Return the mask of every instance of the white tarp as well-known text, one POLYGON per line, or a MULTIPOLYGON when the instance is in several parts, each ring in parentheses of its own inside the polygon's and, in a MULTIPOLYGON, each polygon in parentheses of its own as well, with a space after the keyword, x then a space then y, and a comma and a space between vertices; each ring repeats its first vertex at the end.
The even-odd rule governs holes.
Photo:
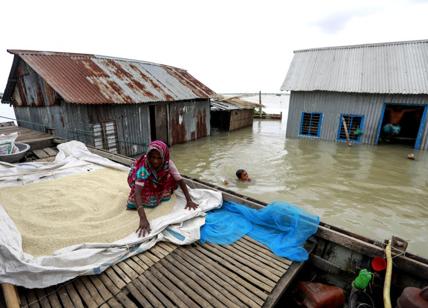
MULTIPOLYGON (((56 251, 52 255, 35 257, 24 252, 22 248, 22 238, 16 226, 3 207, 0 204, 0 283, 9 283, 30 288, 42 288, 57 284, 81 275, 98 274, 117 262, 149 249, 159 241, 170 241, 179 245, 189 244, 199 239, 200 235, 199 231, 204 222, 205 212, 221 206, 222 202, 222 196, 220 192, 202 189, 189 189, 193 200, 199 204, 199 209, 190 211, 185 209, 185 199, 181 191, 177 190, 177 201, 171 214, 154 219, 150 224, 152 232, 144 237, 138 237, 136 233, 130 234, 126 237, 113 243, 84 243, 67 247, 56 251)), ((13 166, 9 164, 0 164, 0 189, 4 187, 22 185, 24 190, 26 184, 76 174, 103 167, 114 168, 120 170, 128 170, 128 168, 92 153, 81 142, 71 141, 58 146, 59 152, 54 162, 48 163, 44 162, 24 163, 13 166)))

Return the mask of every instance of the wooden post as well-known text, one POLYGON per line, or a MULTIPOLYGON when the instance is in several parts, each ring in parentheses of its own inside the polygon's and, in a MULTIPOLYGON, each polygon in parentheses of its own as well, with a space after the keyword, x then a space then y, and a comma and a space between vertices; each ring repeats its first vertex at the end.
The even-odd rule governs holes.
POLYGON ((351 144, 348 130, 346 122, 344 117, 342 114, 342 121, 346 137, 346 141, 347 139, 346 144, 349 146, 351 146, 351 144))
POLYGON ((9 308, 18 308, 20 307, 20 303, 17 291, 15 286, 11 284, 5 283, 3 283, 2 286, 4 297, 6 303, 6 307, 9 308))
POLYGON ((262 108, 261 95, 261 91, 259 91, 259 105, 260 103, 259 110, 259 115, 261 119, 262 117, 262 108))

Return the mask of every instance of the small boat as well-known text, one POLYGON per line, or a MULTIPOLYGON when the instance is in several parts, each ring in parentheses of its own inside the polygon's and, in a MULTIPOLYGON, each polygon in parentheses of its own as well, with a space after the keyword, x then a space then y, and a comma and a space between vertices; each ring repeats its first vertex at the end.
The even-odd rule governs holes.
MULTIPOLYGON (((209 298, 219 305, 227 306, 235 303, 239 306, 264 307, 282 306, 291 307, 301 307, 299 288, 303 283, 312 283, 327 286, 329 290, 340 291, 347 307, 383 307, 383 290, 385 271, 381 269, 377 272, 372 269, 372 260, 384 257, 386 244, 321 222, 317 233, 307 241, 307 249, 310 253, 309 259, 302 263, 295 262, 275 256, 265 247, 249 238, 245 238, 230 246, 196 244, 182 247, 166 243, 160 243, 151 250, 114 265, 106 272, 96 276, 78 277, 65 284, 43 289, 27 289, 19 287, 15 292, 22 305, 40 304, 43 308, 48 303, 69 306, 73 304, 135 307, 150 304, 176 305, 182 303, 196 304, 203 297, 204 302, 209 298), (363 290, 355 290, 353 282, 363 268, 373 273, 368 286, 363 290), (188 258, 194 260, 184 265, 179 263, 188 258)), ((404 240, 395 237, 391 240, 393 263, 390 294, 393 307, 406 287, 425 288, 428 284, 428 259, 406 252, 407 244, 404 240)), ((266 203, 224 188, 197 179, 183 176, 189 187, 217 190, 222 192, 224 200, 231 201, 253 208, 266 207, 266 203)), ((129 166, 134 159, 121 155, 115 154, 88 146, 90 151, 113 161, 129 166)), ((55 142, 62 142, 58 139, 52 139, 51 151, 44 151, 55 153, 55 142)), ((2 288, 6 290, 11 286, 6 284, 2 288)))
MULTIPOLYGON (((370 307, 369 302, 375 303, 373 307, 383 307, 383 292, 385 271, 381 270, 377 272, 373 270, 372 265, 373 259, 385 256, 386 242, 376 241, 325 223, 321 222, 317 234, 308 240, 307 248, 311 251, 309 259, 299 268, 299 272, 293 279, 292 283, 282 290, 283 293, 278 303, 288 307, 293 307, 292 303, 295 303, 296 307, 301 307, 295 300, 299 281, 314 281, 329 285, 337 286, 343 290, 349 307, 370 307), (363 268, 374 273, 369 285, 363 292, 357 292, 353 287, 353 282, 363 268)), ((390 292, 392 306, 395 307, 398 299, 406 287, 413 287, 422 289, 428 286, 428 259, 406 252, 407 244, 405 240, 392 236, 392 253, 393 263, 391 288, 390 292)), ((187 178, 188 183, 191 187, 200 188, 210 188, 222 191, 224 200, 236 202, 254 208, 261 208, 268 205, 266 203, 221 187, 204 182, 197 179, 187 178)))

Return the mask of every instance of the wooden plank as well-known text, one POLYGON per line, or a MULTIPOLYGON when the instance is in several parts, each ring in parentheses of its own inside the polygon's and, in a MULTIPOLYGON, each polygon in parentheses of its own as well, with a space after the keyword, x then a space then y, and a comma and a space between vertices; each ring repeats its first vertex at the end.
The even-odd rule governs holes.
POLYGON ((113 295, 119 292, 120 289, 116 286, 106 273, 104 272, 98 276, 99 278, 106 287, 111 293, 113 295))
POLYGON ((257 261, 257 260, 242 256, 242 255, 235 252, 231 249, 229 249, 220 245, 216 245, 216 246, 208 244, 208 246, 214 247, 217 250, 232 258, 238 262, 245 265, 262 274, 266 277, 275 282, 277 282, 280 278, 282 276, 282 272, 276 272, 278 271, 272 272, 275 270, 270 269, 265 265, 257 261))
POLYGON ((52 148, 48 147, 47 147, 42 150, 45 152, 50 156, 56 156, 58 152, 58 151, 52 148))
POLYGON ((84 307, 80 297, 73 285, 70 283, 69 283, 65 285, 65 287, 72 302, 72 305, 69 307, 84 307))
POLYGON ((30 308, 39 308, 40 306, 39 302, 36 296, 34 289, 27 289, 27 296, 28 304, 30 308))
POLYGON ((4 298, 7 308, 19 308, 20 304, 20 303, 17 291, 16 286, 13 285, 8 283, 4 283, 3 282, 2 287, 4 298))
POLYGON ((106 303, 104 303, 104 304, 99 307, 101 308, 110 308, 110 306, 106 303))
POLYGON ((113 308, 123 308, 123 306, 124 305, 120 304, 114 297, 112 298, 108 301, 108 305, 113 308))
POLYGON ((79 280, 74 280, 73 283, 73 285, 83 300, 86 306, 91 307, 96 307, 98 306, 94 300, 92 298, 89 292, 86 288, 84 284, 79 280))
POLYGON ((268 256, 257 251, 254 251, 250 249, 247 248, 249 247, 241 246, 242 245, 238 241, 231 245, 230 246, 246 255, 250 257, 250 258, 257 259, 258 261, 263 263, 272 268, 273 268, 282 273, 287 270, 289 266, 285 264, 280 263, 276 260, 268 256))
POLYGON ((288 270, 286 274, 283 275, 283 276, 272 292, 267 299, 263 307, 273 307, 278 301, 282 295, 287 289, 288 287, 299 272, 303 267, 303 263, 293 263, 288 270))
POLYGON ((130 268, 134 271, 139 275, 143 273, 145 270, 146 269, 142 267, 135 262, 131 259, 129 258, 124 261, 129 267, 130 268))
POLYGON ((49 301, 52 307, 61 307, 60 301, 58 296, 56 292, 57 290, 52 287, 48 288, 46 288, 45 291, 48 296, 49 301))
POLYGON ((235 281, 235 286, 242 286, 252 293, 263 299, 267 298, 266 293, 256 287, 258 285, 251 284, 246 280, 241 277, 234 272, 229 269, 225 268, 222 262, 218 263, 202 253, 197 250, 192 250, 192 254, 196 255, 197 257, 206 262, 206 266, 213 267, 216 272, 223 274, 224 280, 229 278, 235 281))
POLYGON ((121 292, 116 295, 116 298, 124 307, 129 308, 137 308, 137 305, 130 300, 123 292, 121 292))
MULTIPOLYGON (((206 307, 212 307, 212 305, 202 297, 195 292, 201 290, 195 282, 196 288, 193 286, 189 287, 186 283, 183 283, 187 281, 183 279, 178 279, 179 275, 173 275, 171 270, 168 266, 166 259, 162 260, 163 264, 159 263, 153 267, 158 270, 173 283, 178 287, 188 296, 201 306, 206 307)), ((208 296, 207 300, 210 300, 211 296, 208 296)), ((202 293, 208 293, 203 290, 202 293)))
POLYGON ((154 262, 152 263, 157 263, 159 261, 163 258, 163 255, 158 255, 160 254, 156 251, 152 252, 151 250, 149 251, 147 251, 144 255, 151 259, 154 262))
POLYGON ((137 300, 142 307, 153 307, 149 302, 143 295, 134 285, 135 284, 131 283, 127 285, 127 288, 132 296, 137 300))
POLYGON ((169 269, 174 275, 178 277, 192 287, 195 291, 200 291, 200 295, 204 297, 211 303, 216 307, 222 306, 224 305, 228 307, 238 307, 240 306, 230 300, 220 292, 198 276, 199 275, 195 274, 196 269, 189 269, 183 264, 184 260, 178 254, 174 254, 169 256, 161 261, 163 265, 169 269))
POLYGON ((140 280, 138 279, 134 281, 131 284, 135 286, 135 287, 150 303, 152 305, 155 307, 158 307, 163 306, 163 305, 149 289, 148 287, 144 286, 140 280))
MULTIPOLYGON (((242 305, 244 303, 251 307, 257 307, 262 305, 264 301, 256 296, 254 293, 250 292, 227 276, 223 275, 211 265, 207 263, 203 259, 199 258, 189 250, 183 249, 184 250, 177 249, 175 253, 186 260, 193 260, 192 264, 197 270, 194 272, 210 284, 214 288, 216 289, 233 302, 238 305, 242 305)), ((186 262, 182 264, 186 266, 186 262)))
POLYGON ((156 244, 155 246, 150 249, 150 251, 155 252, 159 252, 160 255, 164 257, 170 254, 170 252, 166 250, 162 247, 160 245, 156 244))
POLYGON ((145 252, 145 253, 137 255, 139 259, 149 267, 149 268, 155 264, 155 263, 152 259, 148 257, 148 252, 145 252))
POLYGON ((39 150, 48 147, 54 146, 54 137, 47 135, 50 137, 43 137, 39 135, 39 136, 36 137, 34 136, 26 138, 22 138, 21 140, 17 140, 20 142, 29 144, 31 146, 31 150, 39 150))
POLYGON ((132 281, 131 280, 122 270, 122 269, 116 264, 111 267, 114 271, 120 278, 124 282, 124 286, 125 285, 132 281))
MULTIPOLYGON (((141 283, 144 286, 160 301, 163 305, 169 307, 174 306, 168 298, 162 294, 156 286, 154 286, 152 282, 143 275, 138 278, 138 279, 141 283)), ((137 281, 136 279, 135 284, 137 281)))
POLYGON ((39 300, 40 306, 43 308, 51 308, 48 297, 46 293, 45 289, 35 289, 36 294, 39 300))
MULTIPOLYGON (((111 266, 110 268, 106 269, 104 273, 108 276, 117 288, 120 289, 124 288, 126 286, 126 282, 123 281, 116 273, 111 266)), ((117 293, 118 292, 113 292, 113 294, 117 293)))
POLYGON ((97 304, 98 305, 100 305, 105 302, 104 301, 91 281, 85 276, 80 277, 80 279, 84 284, 89 292, 92 298, 97 304))
POLYGON ((34 149, 32 150, 33 152, 37 157, 42 159, 45 158, 49 157, 50 155, 48 154, 44 151, 40 149, 38 150, 34 149))
POLYGON ((73 307, 73 304, 71 300, 69 295, 68 295, 65 285, 61 286, 57 292, 57 294, 58 294, 62 304, 64 307, 69 308, 73 307))
POLYGON ((139 259, 137 255, 131 257, 131 260, 138 264, 143 270, 143 272, 149 268, 148 265, 143 262, 142 262, 140 258, 139 259))
POLYGON ((152 262, 152 266, 161 260, 161 258, 157 256, 153 253, 151 251, 147 251, 143 256, 143 261, 152 262), (148 261, 149 260, 151 261, 148 261))
POLYGON ((184 303, 187 307, 197 307, 198 305, 188 296, 184 293, 178 288, 170 281, 159 271, 158 270, 155 264, 155 266, 151 268, 148 272, 149 273, 158 279, 162 284, 166 286, 168 290, 173 292, 174 296, 184 303))
POLYGON ((100 279, 96 276, 88 276, 87 278, 91 281, 97 290, 100 294, 102 298, 105 302, 109 300, 113 295, 111 293, 106 287, 100 279))
POLYGON ((127 263, 123 261, 121 262, 120 262, 114 266, 113 266, 117 272, 117 266, 125 273, 128 278, 129 276, 129 281, 126 283, 128 283, 133 280, 137 278, 138 277, 138 273, 136 272, 130 267, 126 264, 127 263))
POLYGON ((254 248, 255 249, 284 264, 291 265, 292 263, 292 261, 288 260, 288 259, 277 256, 274 254, 267 248, 261 245, 261 244, 254 240, 250 238, 245 236, 246 237, 241 238, 241 241, 247 245, 254 248))
POLYGON ((160 242, 156 245, 158 245, 170 253, 174 251, 174 250, 178 248, 178 246, 172 243, 166 242, 160 242))
POLYGON ((154 296, 158 296, 158 293, 162 292, 164 294, 172 301, 174 306, 182 307, 184 308, 188 306, 178 297, 174 294, 176 293, 167 287, 156 278, 150 271, 146 271, 143 275, 146 279, 151 281, 156 287, 159 291, 157 293, 153 293, 156 295, 154 296))
POLYGON ((208 245, 204 245, 203 247, 199 245, 198 249, 210 257, 214 259, 218 262, 221 262, 226 265, 233 270, 241 275, 247 279, 255 281, 258 285, 267 291, 270 292, 276 284, 275 282, 256 272, 252 269, 246 265, 239 263, 239 262, 223 253, 219 250, 212 246, 208 245))
POLYGON ((235 248, 240 250, 244 252, 245 253, 250 254, 262 262, 269 264, 274 264, 279 270, 288 269, 289 265, 285 263, 281 262, 274 258, 272 258, 268 255, 240 241, 236 241, 233 245, 235 248))

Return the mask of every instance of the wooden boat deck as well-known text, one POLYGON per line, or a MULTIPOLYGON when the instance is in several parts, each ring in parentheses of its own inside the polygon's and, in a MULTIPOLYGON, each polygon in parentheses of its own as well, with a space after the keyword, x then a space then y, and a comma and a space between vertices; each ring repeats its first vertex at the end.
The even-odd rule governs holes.
POLYGON ((32 150, 36 150, 36 151, 40 149, 45 148, 52 146, 55 137, 53 135, 37 131, 22 127, 16 126, 11 122, 7 122, 5 123, 1 123, 0 128, 0 134, 8 134, 16 132, 18 133, 18 137, 16 141, 19 142, 26 143, 30 145, 32 150))
POLYGON ((195 244, 188 246, 178 246, 165 242, 159 243, 150 250, 130 258, 111 267, 99 275, 79 277, 63 284, 43 289, 31 289, 19 288, 18 290, 22 307, 148 307, 155 306, 202 307, 270 307, 278 300, 284 288, 295 274, 300 265, 274 255, 267 249, 250 238, 244 238, 229 246, 195 244))
MULTIPOLYGON (((19 287, 18 292, 21 307, 139 307, 164 306, 195 307, 199 306, 232 307, 271 307, 276 303, 303 265, 274 255, 264 246, 248 237, 244 237, 232 245, 226 246, 196 243, 188 246, 179 246, 166 242, 160 242, 148 251, 132 257, 115 265, 98 275, 78 277, 62 284, 43 289, 28 289, 19 287)), ((53 147, 54 139, 50 138, 51 146, 44 147, 45 143, 33 152, 33 159, 45 161, 52 160, 58 151, 53 147)), ((90 149, 95 153, 128 165, 131 163, 131 159, 121 155, 112 154, 95 149, 90 149)), ((202 186, 195 182, 191 187, 202 186)))

